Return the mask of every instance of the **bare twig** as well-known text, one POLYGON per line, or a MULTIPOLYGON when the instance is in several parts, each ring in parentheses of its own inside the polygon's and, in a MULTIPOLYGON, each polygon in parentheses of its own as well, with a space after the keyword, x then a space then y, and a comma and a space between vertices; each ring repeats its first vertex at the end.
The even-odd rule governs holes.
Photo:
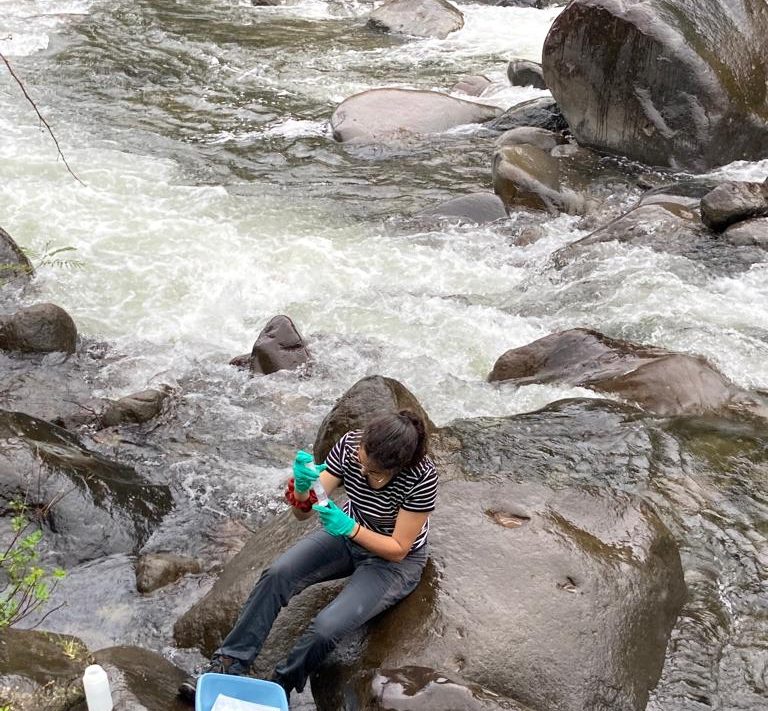
POLYGON ((0 51, 0 57, 7 67, 9 72, 20 88, 24 96, 32 106, 40 120, 47 129, 67 170, 77 182, 84 186, 85 184, 73 171, 70 167, 60 147, 60 145, 50 126, 46 120, 42 115, 34 101, 28 93, 23 83, 14 71, 7 58, 0 51))

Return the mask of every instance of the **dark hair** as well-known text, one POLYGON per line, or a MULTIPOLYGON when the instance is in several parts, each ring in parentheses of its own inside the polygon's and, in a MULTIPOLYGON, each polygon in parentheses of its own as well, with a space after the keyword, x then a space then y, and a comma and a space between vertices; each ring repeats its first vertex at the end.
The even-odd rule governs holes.
POLYGON ((428 441, 425 423, 421 417, 408 410, 402 410, 397 413, 388 413, 376 417, 369 422, 363 430, 361 442, 367 456, 377 465, 388 471, 397 472, 405 468, 416 466, 427 454, 428 441))

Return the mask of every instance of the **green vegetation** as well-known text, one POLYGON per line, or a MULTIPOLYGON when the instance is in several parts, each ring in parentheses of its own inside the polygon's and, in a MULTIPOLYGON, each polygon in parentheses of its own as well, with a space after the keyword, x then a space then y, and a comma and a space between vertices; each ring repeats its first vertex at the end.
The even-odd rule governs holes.
MULTIPOLYGON (((34 526, 33 522, 30 518, 27 504, 22 501, 15 501, 10 504, 12 514, 11 521, 11 541, 0 555, 0 576, 8 582, 0 594, 0 629, 12 626, 33 613, 46 604, 59 581, 66 576, 66 572, 58 568, 47 570, 38 564, 40 555, 39 548, 42 538, 42 531, 34 526)), ((54 608, 48 614, 59 608, 54 608)))

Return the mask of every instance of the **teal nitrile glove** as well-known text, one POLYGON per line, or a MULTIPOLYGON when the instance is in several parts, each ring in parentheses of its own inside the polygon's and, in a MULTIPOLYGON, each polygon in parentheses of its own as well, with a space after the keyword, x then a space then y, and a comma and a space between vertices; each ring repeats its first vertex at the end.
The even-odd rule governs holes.
POLYGON ((316 504, 311 507, 317 512, 324 529, 330 534, 334 536, 347 536, 352 533, 356 525, 356 521, 348 515, 331 500, 329 500, 328 504, 324 506, 316 504))
POLYGON ((304 493, 308 492, 312 485, 317 479, 320 473, 325 470, 326 464, 315 465, 311 454, 303 450, 299 450, 293 463, 294 483, 294 490, 300 493, 304 493))

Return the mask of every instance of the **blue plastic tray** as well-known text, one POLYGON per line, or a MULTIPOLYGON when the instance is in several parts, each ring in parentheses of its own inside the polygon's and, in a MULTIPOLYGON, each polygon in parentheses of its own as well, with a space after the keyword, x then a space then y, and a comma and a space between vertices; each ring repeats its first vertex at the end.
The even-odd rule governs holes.
POLYGON ((219 693, 241 700, 275 707, 281 711, 289 711, 287 698, 284 690, 279 684, 269 681, 247 677, 214 673, 204 673, 197 682, 195 711, 210 711, 219 693))

